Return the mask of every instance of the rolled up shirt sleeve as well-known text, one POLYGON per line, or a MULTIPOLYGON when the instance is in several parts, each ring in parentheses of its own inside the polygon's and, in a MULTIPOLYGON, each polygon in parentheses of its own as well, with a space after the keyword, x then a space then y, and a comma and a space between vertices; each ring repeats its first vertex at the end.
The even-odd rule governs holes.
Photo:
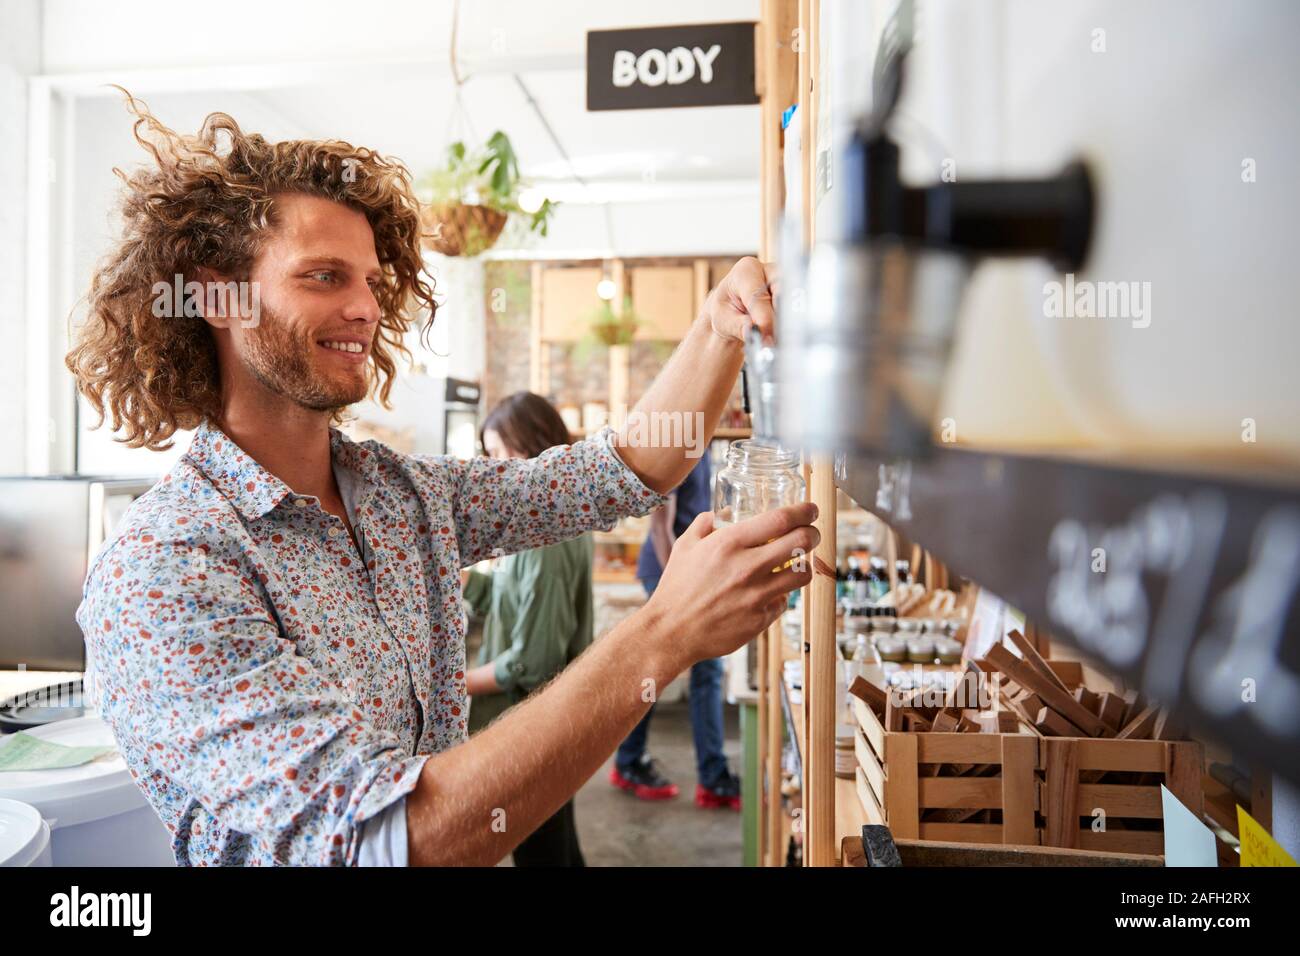
MULTIPOLYGON (((282 865, 351 865, 357 862, 362 826, 413 790, 427 756, 412 756, 394 735, 375 727, 339 684, 327 678, 285 638, 260 590, 258 571, 221 552, 220 538, 207 542, 117 542, 102 555, 93 572, 78 617, 96 666, 101 708, 136 775, 156 773, 169 778, 222 827, 247 837, 261 857, 282 865)), ((185 863, 187 842, 202 830, 204 814, 190 804, 189 810, 170 822, 179 863, 185 863)))
POLYGON ((451 491, 461 567, 471 566, 484 558, 557 543, 595 529, 609 530, 621 517, 646 515, 667 499, 646 486, 613 449, 614 429, 607 427, 595 435, 572 444, 550 448, 536 458, 500 460, 480 457, 465 461, 449 458, 439 458, 451 472, 451 491))

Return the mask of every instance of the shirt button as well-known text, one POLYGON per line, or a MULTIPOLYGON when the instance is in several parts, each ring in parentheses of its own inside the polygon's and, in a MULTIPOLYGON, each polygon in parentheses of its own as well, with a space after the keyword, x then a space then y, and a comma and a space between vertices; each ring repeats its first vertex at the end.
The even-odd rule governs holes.
POLYGON ((297 498, 294 503, 296 507, 301 508, 305 508, 309 502, 302 498, 297 498))

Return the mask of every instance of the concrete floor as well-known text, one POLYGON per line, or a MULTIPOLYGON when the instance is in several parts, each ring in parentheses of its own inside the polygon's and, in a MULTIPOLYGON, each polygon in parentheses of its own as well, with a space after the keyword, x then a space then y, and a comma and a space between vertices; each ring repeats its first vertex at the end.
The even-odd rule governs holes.
MULTIPOLYGON (((681 788, 679 796, 670 801, 646 802, 614 787, 607 781, 613 762, 612 757, 577 794, 575 812, 584 857, 589 866, 740 866, 742 862, 741 813, 734 811, 701 809, 693 803, 697 775, 687 700, 658 705, 650 728, 648 750, 659 763, 664 774, 681 788)), ((740 745, 737 707, 724 706, 726 753, 733 773, 740 773, 740 745)))

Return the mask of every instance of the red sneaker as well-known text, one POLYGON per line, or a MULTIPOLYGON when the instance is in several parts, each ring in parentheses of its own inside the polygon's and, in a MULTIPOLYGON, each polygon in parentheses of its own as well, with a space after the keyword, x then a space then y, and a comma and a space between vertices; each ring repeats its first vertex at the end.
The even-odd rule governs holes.
POLYGON ((620 789, 632 793, 640 799, 649 801, 666 800, 678 796, 679 788, 660 773, 654 761, 647 756, 626 770, 621 772, 616 763, 611 770, 609 779, 611 784, 620 789))
POLYGON ((741 801, 739 781, 728 772, 714 787, 710 788, 701 784, 697 786, 695 793, 695 804, 701 808, 710 809, 729 809, 737 811, 741 810, 741 801))

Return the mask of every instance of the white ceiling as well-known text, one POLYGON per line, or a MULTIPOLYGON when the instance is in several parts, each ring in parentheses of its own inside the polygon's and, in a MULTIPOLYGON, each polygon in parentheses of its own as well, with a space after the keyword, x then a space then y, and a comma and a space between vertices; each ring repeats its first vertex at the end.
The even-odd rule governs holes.
POLYGON ((105 4, 96 0, 47 0, 43 16, 43 73, 63 76, 87 96, 112 94, 102 84, 114 81, 160 103, 199 97, 207 110, 254 101, 279 129, 263 129, 267 135, 342 138, 400 158, 418 175, 438 162, 451 138, 485 137, 499 127, 512 138, 526 173, 570 203, 684 201, 718 195, 758 204, 758 118, 756 106, 590 113, 585 110, 585 31, 590 28, 758 19, 760 0, 608 0, 549 4, 532 0, 464 0, 457 43, 465 111, 457 114, 449 60, 452 0, 279 0, 228 0, 218 8, 149 0, 105 4), (590 189, 579 187, 516 81, 516 75, 529 89, 590 189))

